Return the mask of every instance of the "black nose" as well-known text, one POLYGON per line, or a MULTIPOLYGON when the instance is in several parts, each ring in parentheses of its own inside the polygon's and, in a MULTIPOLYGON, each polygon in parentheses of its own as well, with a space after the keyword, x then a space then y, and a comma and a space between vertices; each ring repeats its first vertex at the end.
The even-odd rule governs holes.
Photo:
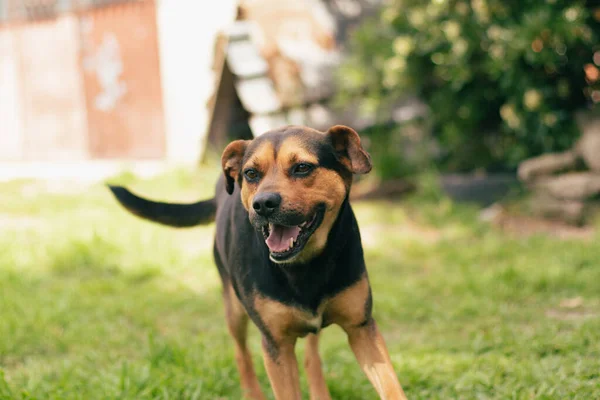
POLYGON ((274 211, 278 209, 282 201, 281 197, 278 193, 270 192, 257 194, 254 198, 253 203, 253 207, 256 213, 264 217, 270 216, 274 211))

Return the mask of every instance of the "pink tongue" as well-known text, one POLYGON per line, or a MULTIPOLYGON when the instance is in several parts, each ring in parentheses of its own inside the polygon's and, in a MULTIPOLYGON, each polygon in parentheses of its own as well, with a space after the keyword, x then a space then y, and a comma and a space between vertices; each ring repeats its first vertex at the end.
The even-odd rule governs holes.
POLYGON ((282 252, 286 250, 290 247, 290 240, 292 237, 295 241, 300 233, 300 229, 298 226, 290 227, 279 225, 271 225, 271 231, 269 236, 266 241, 266 243, 269 248, 271 252, 282 252))

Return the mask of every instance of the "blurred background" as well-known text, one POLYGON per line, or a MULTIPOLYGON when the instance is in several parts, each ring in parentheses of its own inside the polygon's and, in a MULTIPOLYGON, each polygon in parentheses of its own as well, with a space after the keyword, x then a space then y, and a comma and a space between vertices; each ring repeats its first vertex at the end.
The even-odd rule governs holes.
MULTIPOLYGON (((351 196, 355 202, 375 291, 375 309, 409 398, 600 398, 600 271, 597 236, 600 187, 600 1, 400 0, 0 0, 0 398, 240 398, 234 363, 222 316, 218 277, 210 259, 213 226, 178 232, 138 220, 119 209, 102 184, 106 181, 128 185, 145 196, 170 201, 189 201, 212 196, 222 150, 230 140, 255 137, 281 125, 300 124, 323 130, 341 123, 357 129, 374 162, 374 172, 356 180, 351 196)), ((374 398, 338 331, 323 338, 326 374, 334 398, 357 399, 374 398)), ((253 330, 253 346, 258 364, 259 339, 253 330)), ((265 371, 259 366, 260 380, 267 389, 265 371)))

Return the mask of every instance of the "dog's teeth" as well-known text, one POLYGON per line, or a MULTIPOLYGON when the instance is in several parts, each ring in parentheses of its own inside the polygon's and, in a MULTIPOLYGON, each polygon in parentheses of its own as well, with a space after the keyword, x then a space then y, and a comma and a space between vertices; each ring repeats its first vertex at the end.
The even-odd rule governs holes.
POLYGON ((289 248, 293 247, 294 243, 294 239, 292 238, 291 239, 290 237, 289 248))

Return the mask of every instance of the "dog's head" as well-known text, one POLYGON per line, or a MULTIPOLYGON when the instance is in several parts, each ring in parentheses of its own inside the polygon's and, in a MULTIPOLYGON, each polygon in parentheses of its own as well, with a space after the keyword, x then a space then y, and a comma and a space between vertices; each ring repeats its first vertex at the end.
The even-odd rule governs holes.
POLYGON ((329 232, 350 189, 353 174, 364 174, 371 170, 370 156, 362 147, 358 134, 352 128, 336 125, 324 133, 306 127, 290 126, 268 132, 251 141, 240 140, 229 143, 222 156, 222 165, 226 181, 226 189, 231 195, 236 181, 241 189, 241 202, 248 212, 251 224, 263 234, 270 251, 270 259, 277 263, 289 263, 304 262, 319 254, 325 247, 329 232))

